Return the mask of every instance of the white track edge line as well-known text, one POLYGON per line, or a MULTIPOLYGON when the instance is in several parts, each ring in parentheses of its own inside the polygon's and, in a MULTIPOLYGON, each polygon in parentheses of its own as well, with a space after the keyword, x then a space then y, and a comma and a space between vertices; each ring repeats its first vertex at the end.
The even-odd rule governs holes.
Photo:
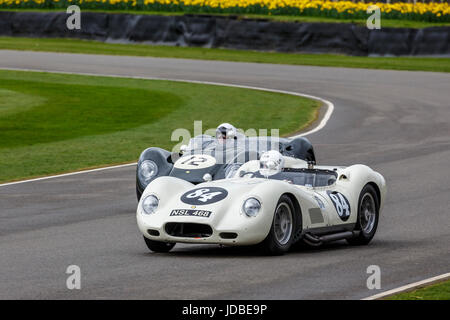
POLYGON ((69 176, 86 173, 90 173, 100 171, 119 168, 135 165, 138 163, 134 162, 133 163, 129 163, 125 164, 110 166, 98 168, 71 172, 62 174, 46 176, 42 177, 24 180, 17 181, 1 184, 0 183, 0 187, 8 186, 18 184, 29 182, 33 182, 38 181, 51 179, 56 178, 69 176))
POLYGON ((371 296, 361 299, 362 300, 375 300, 392 295, 398 293, 404 292, 421 286, 427 284, 431 283, 448 278, 450 278, 450 273, 446 273, 437 276, 426 279, 406 285, 396 288, 371 296))
MULTIPOLYGON (((289 138, 295 138, 305 136, 316 132, 322 129, 328 122, 334 110, 334 104, 327 100, 316 96, 300 93, 282 90, 234 84, 195 80, 176 79, 157 77, 133 76, 108 74, 94 73, 74 72, 56 71, 36 69, 1 67, 0 65, 0 70, 22 71, 33 72, 39 72, 76 75, 90 76, 134 79, 145 80, 154 80, 180 82, 231 87, 278 93, 302 97, 313 99, 321 102, 327 106, 327 109, 319 124, 308 131, 297 135, 292 136, 289 138)), ((77 171, 68 173, 18 181, 0 184, 1 187, 24 183, 44 180, 68 176, 105 170, 119 168, 133 165, 137 165, 135 161, 134 163, 125 164, 86 170, 77 171)))

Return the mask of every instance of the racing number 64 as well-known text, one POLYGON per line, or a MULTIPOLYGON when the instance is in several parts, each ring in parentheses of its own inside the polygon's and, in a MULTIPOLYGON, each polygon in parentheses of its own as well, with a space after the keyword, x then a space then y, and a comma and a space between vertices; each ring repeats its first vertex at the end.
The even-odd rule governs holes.
POLYGON ((202 202, 206 202, 211 199, 221 194, 221 192, 210 192, 209 193, 210 189, 199 189, 192 193, 186 195, 187 198, 198 198, 198 200, 202 202))
POLYGON ((343 219, 347 219, 350 215, 350 208, 347 199, 340 193, 330 193, 329 195, 333 202, 335 206, 337 212, 339 216, 343 219))

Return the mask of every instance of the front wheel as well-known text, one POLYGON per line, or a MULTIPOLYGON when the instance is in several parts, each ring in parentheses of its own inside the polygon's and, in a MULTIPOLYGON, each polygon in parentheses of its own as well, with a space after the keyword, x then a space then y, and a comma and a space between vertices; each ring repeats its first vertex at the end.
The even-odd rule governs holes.
POLYGON ((281 255, 288 251, 292 244, 295 235, 297 218, 294 206, 291 199, 286 195, 282 195, 279 200, 276 207, 272 224, 269 234, 263 242, 263 248, 268 254, 275 255, 281 255))
POLYGON ((144 191, 141 191, 138 185, 138 183, 136 180, 136 194, 138 202, 139 202, 142 195, 142 192, 144 191))
POLYGON ((148 248, 149 249, 154 252, 159 253, 166 253, 170 251, 175 245, 175 243, 171 243, 158 241, 151 240, 144 237, 145 242, 148 248))
POLYGON ((358 205, 358 215, 355 230, 359 231, 359 235, 354 238, 347 239, 347 242, 353 245, 365 245, 369 243, 374 236, 377 228, 379 217, 379 202, 377 194, 373 186, 367 184, 362 190, 360 194, 358 205))

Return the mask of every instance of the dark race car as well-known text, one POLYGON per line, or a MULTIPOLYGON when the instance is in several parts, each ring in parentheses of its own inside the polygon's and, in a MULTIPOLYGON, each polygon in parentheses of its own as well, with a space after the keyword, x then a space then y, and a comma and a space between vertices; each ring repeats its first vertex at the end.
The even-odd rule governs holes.
POLYGON ((248 137, 237 134, 225 138, 202 135, 192 138, 187 146, 183 146, 180 153, 172 153, 166 150, 155 147, 148 148, 141 153, 137 166, 136 179, 136 189, 138 201, 149 183, 159 176, 174 176, 188 181, 195 184, 207 181, 223 179, 233 175, 241 165, 251 160, 259 160, 260 155, 269 150, 278 150, 282 155, 315 162, 315 156, 312 144, 306 138, 300 137, 294 139, 266 137, 248 137))

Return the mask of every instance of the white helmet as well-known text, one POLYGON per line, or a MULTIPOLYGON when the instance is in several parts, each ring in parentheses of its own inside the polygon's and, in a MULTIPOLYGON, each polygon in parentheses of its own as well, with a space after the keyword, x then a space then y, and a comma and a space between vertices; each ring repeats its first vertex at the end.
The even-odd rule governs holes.
POLYGON ((224 123, 220 125, 219 125, 216 130, 216 138, 219 139, 233 139, 236 137, 237 133, 237 129, 232 125, 228 123, 224 123))
POLYGON ((270 150, 262 154, 260 160, 260 170, 261 175, 267 177, 281 172, 284 166, 284 159, 283 155, 279 152, 274 150, 270 150))

